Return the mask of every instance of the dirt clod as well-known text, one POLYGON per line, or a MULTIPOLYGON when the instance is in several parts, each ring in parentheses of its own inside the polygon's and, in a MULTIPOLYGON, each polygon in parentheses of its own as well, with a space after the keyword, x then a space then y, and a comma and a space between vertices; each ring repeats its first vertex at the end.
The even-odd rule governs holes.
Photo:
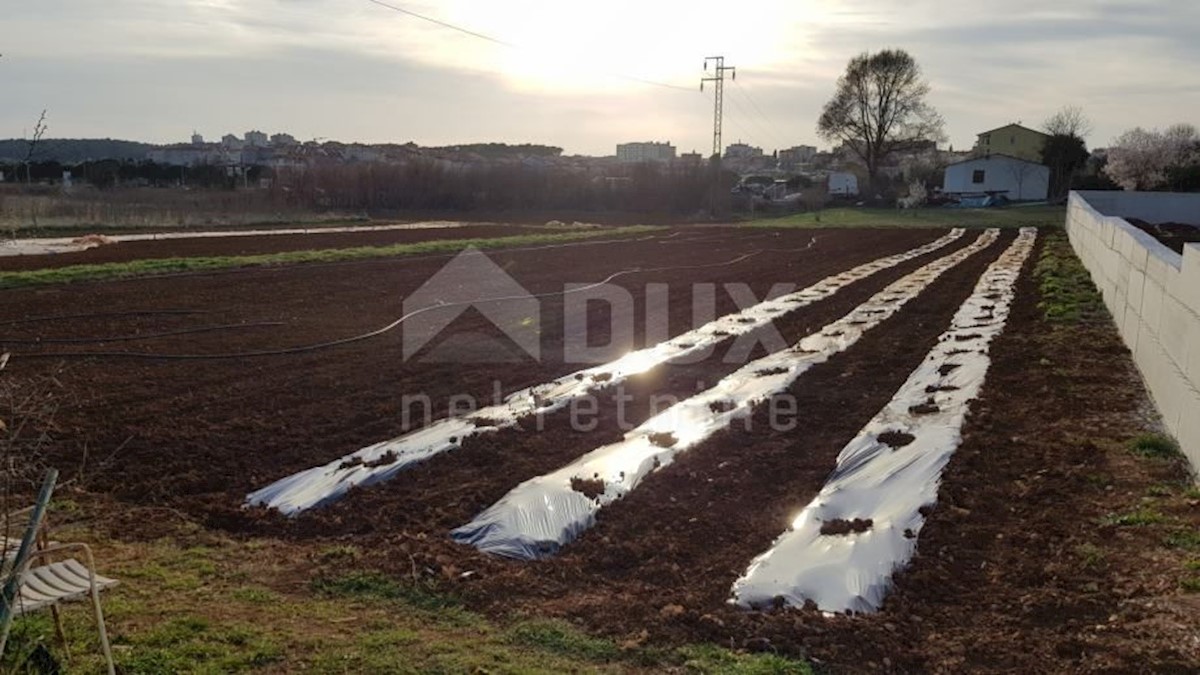
POLYGON ((673 434, 669 432, 656 432, 650 434, 648 437, 651 443, 657 446, 665 448, 669 448, 675 445, 678 441, 677 437, 673 434))
POLYGON ((595 499, 602 495, 605 491, 605 485, 604 481, 597 478, 585 479, 577 477, 573 477, 571 481, 571 487, 573 491, 578 492, 591 499, 595 499))
POLYGON ((906 432, 895 430, 891 430, 878 435, 877 440, 895 449, 907 446, 915 440, 915 436, 906 432))
POLYGON ((820 534, 829 536, 846 535, 853 533, 861 533, 870 530, 873 526, 873 520, 856 518, 852 520, 840 519, 827 520, 823 522, 820 529, 820 534))

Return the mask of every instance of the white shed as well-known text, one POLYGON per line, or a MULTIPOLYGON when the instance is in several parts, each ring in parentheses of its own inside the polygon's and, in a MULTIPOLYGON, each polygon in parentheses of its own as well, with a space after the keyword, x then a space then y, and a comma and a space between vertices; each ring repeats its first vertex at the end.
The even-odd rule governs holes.
POLYGON ((993 154, 965 160, 946 166, 943 192, 951 194, 1002 194, 1012 201, 1044 200, 1048 197, 1050 172, 1049 167, 1040 164, 1001 154, 993 154))
POLYGON ((828 175, 828 195, 835 195, 855 196, 859 194, 857 177, 854 174, 846 172, 835 172, 828 175))

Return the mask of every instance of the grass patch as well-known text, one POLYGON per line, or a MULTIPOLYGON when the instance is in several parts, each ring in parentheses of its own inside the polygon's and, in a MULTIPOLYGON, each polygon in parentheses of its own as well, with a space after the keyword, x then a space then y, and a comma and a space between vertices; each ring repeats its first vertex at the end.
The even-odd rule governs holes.
POLYGON ((1106 525, 1128 527, 1135 527, 1159 524, 1165 521, 1165 516, 1160 512, 1152 508, 1144 506, 1123 514, 1111 514, 1102 519, 1102 524, 1106 525))
POLYGON ((680 649, 680 653, 685 657, 684 666, 687 672, 716 675, 811 675, 812 670, 806 663, 789 659, 772 654, 740 654, 712 645, 696 645, 680 649))
POLYGON ((430 611, 442 611, 460 608, 461 604, 458 599, 440 592, 433 586, 421 583, 404 582, 373 572, 355 572, 339 577, 319 577, 310 584, 314 592, 327 597, 347 597, 402 601, 415 609, 430 611))
POLYGON ((1060 227, 1067 218, 1067 207, 1012 207, 997 209, 950 209, 938 207, 908 210, 843 207, 748 221, 744 224, 749 227, 791 227, 814 228, 839 227, 1060 227))
POLYGON ((1169 436, 1158 433, 1147 433, 1138 436, 1130 441, 1128 447, 1133 453, 1145 457, 1159 459, 1173 459, 1182 455, 1177 442, 1169 436))
POLYGON ((1102 297, 1092 281, 1089 273, 1072 250, 1069 242, 1063 232, 1046 232, 1042 249, 1034 270, 1041 298, 1038 305, 1046 321, 1058 324, 1073 324, 1100 320, 1109 316, 1102 297))
POLYGON ((1076 555, 1080 557, 1084 568, 1095 569, 1101 568, 1105 562, 1105 553, 1101 548, 1093 544, 1088 543, 1077 546, 1075 550, 1076 555))
POLYGON ((606 661, 614 659, 619 655, 619 649, 613 642, 589 636, 563 620, 528 620, 515 625, 507 631, 507 639, 509 643, 529 647, 534 647, 548 652, 589 661, 606 661))
MULTIPOLYGON (((409 578, 362 571, 313 579, 306 588, 294 588, 293 581, 320 572, 311 564, 322 560, 343 563, 354 554, 347 548, 310 546, 269 540, 234 541, 201 533, 182 534, 150 542, 124 542, 80 536, 94 542, 100 571, 126 582, 103 594, 104 608, 119 672, 132 674, 286 672, 327 673, 553 673, 678 672, 746 674, 750 673, 810 673, 806 664, 772 655, 738 653, 713 645, 670 646, 629 644, 591 635, 564 621, 531 617, 511 623, 493 621, 458 605, 457 599, 409 578)), ((9 645, 0 662, 0 672, 28 672, 24 665, 35 651, 66 665, 48 612, 17 618, 9 645)), ((67 605, 63 617, 71 655, 69 673, 104 672, 96 633, 86 602, 67 605)))
POLYGON ((1189 576, 1180 581, 1180 586, 1182 590, 1188 593, 1200 593, 1200 576, 1189 576))
POLYGON ((1061 227, 1065 221, 1066 207, 1054 206, 1016 207, 980 209, 959 209, 935 207, 902 211, 897 209, 844 207, 748 221, 745 226, 758 227, 840 228, 868 227, 872 228, 967 227, 990 227, 1013 228, 1029 226, 1044 227, 1061 227))
POLYGON ((0 289, 85 281, 108 280, 188 272, 200 272, 234 268, 272 266, 318 262, 333 262, 421 254, 456 252, 469 247, 499 249, 539 244, 563 243, 605 236, 622 236, 661 230, 654 226, 631 226, 618 228, 451 240, 436 240, 381 246, 370 246, 285 252, 240 256, 205 256, 157 259, 144 259, 120 263, 88 264, 37 270, 0 272, 0 289))
POLYGON ((1200 530, 1194 529, 1184 529, 1170 534, 1165 538, 1164 543, 1168 547, 1181 549, 1189 551, 1200 551, 1200 530))

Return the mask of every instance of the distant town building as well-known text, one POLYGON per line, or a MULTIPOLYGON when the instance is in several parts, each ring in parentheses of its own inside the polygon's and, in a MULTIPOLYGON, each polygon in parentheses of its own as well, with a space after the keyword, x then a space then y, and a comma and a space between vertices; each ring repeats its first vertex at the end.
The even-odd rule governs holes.
POLYGON ((266 133, 255 130, 247 131, 244 135, 245 144, 252 147, 264 147, 268 145, 269 141, 268 135, 266 133))
POLYGON ((985 157, 992 154, 1001 154, 1029 161, 1040 163, 1042 149, 1050 136, 1044 133, 1022 126, 1017 122, 978 134, 973 154, 978 157, 985 157))
POLYGON ((277 133, 270 136, 270 145, 278 147, 279 146, 290 146, 297 145, 297 141, 294 136, 286 133, 277 133))
POLYGON ((683 153, 679 155, 680 161, 685 164, 691 164, 698 165, 703 162, 703 156, 698 152, 693 151, 688 153, 683 153))
POLYGON ((800 145, 778 151, 778 159, 781 168, 793 168, 800 165, 808 164, 812 162, 817 153, 817 148, 813 146, 800 145))
POLYGON ((179 166, 193 166, 207 164, 228 164, 229 158, 225 148, 211 144, 177 144, 153 149, 149 151, 147 158, 155 163, 179 166))
POLYGON ((670 161, 676 158, 676 148, 668 142, 632 142, 616 145, 616 154, 618 161, 625 162, 670 161))
POLYGON ((244 142, 236 136, 232 134, 225 134, 222 138, 221 145, 228 149, 239 150, 244 146, 244 142))
POLYGON ((194 145, 200 145, 204 144, 204 140, 202 135, 194 131, 191 137, 191 143, 194 145))
POLYGON ((745 159, 763 156, 763 150, 759 147, 754 147, 744 143, 737 142, 726 147, 724 157, 730 159, 745 159))

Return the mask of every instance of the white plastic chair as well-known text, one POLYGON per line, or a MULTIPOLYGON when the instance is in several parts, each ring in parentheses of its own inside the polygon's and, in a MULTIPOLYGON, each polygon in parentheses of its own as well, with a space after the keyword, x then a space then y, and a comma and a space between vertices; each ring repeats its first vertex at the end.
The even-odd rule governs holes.
POLYGON ((37 546, 46 509, 57 478, 57 470, 49 469, 34 507, 10 515, 6 528, 12 533, 14 523, 18 525, 27 518, 22 539, 16 540, 4 535, 0 573, 2 588, 0 595, 0 656, 4 651, 13 620, 16 616, 47 608, 53 613, 57 632, 65 651, 67 647, 56 607, 61 603, 91 597, 101 645, 109 674, 115 675, 115 669, 98 592, 118 584, 115 580, 96 574, 93 553, 85 543, 68 543, 37 546), (72 558, 52 561, 68 552, 81 552, 84 562, 72 558), (45 560, 35 567, 33 560, 45 560))

